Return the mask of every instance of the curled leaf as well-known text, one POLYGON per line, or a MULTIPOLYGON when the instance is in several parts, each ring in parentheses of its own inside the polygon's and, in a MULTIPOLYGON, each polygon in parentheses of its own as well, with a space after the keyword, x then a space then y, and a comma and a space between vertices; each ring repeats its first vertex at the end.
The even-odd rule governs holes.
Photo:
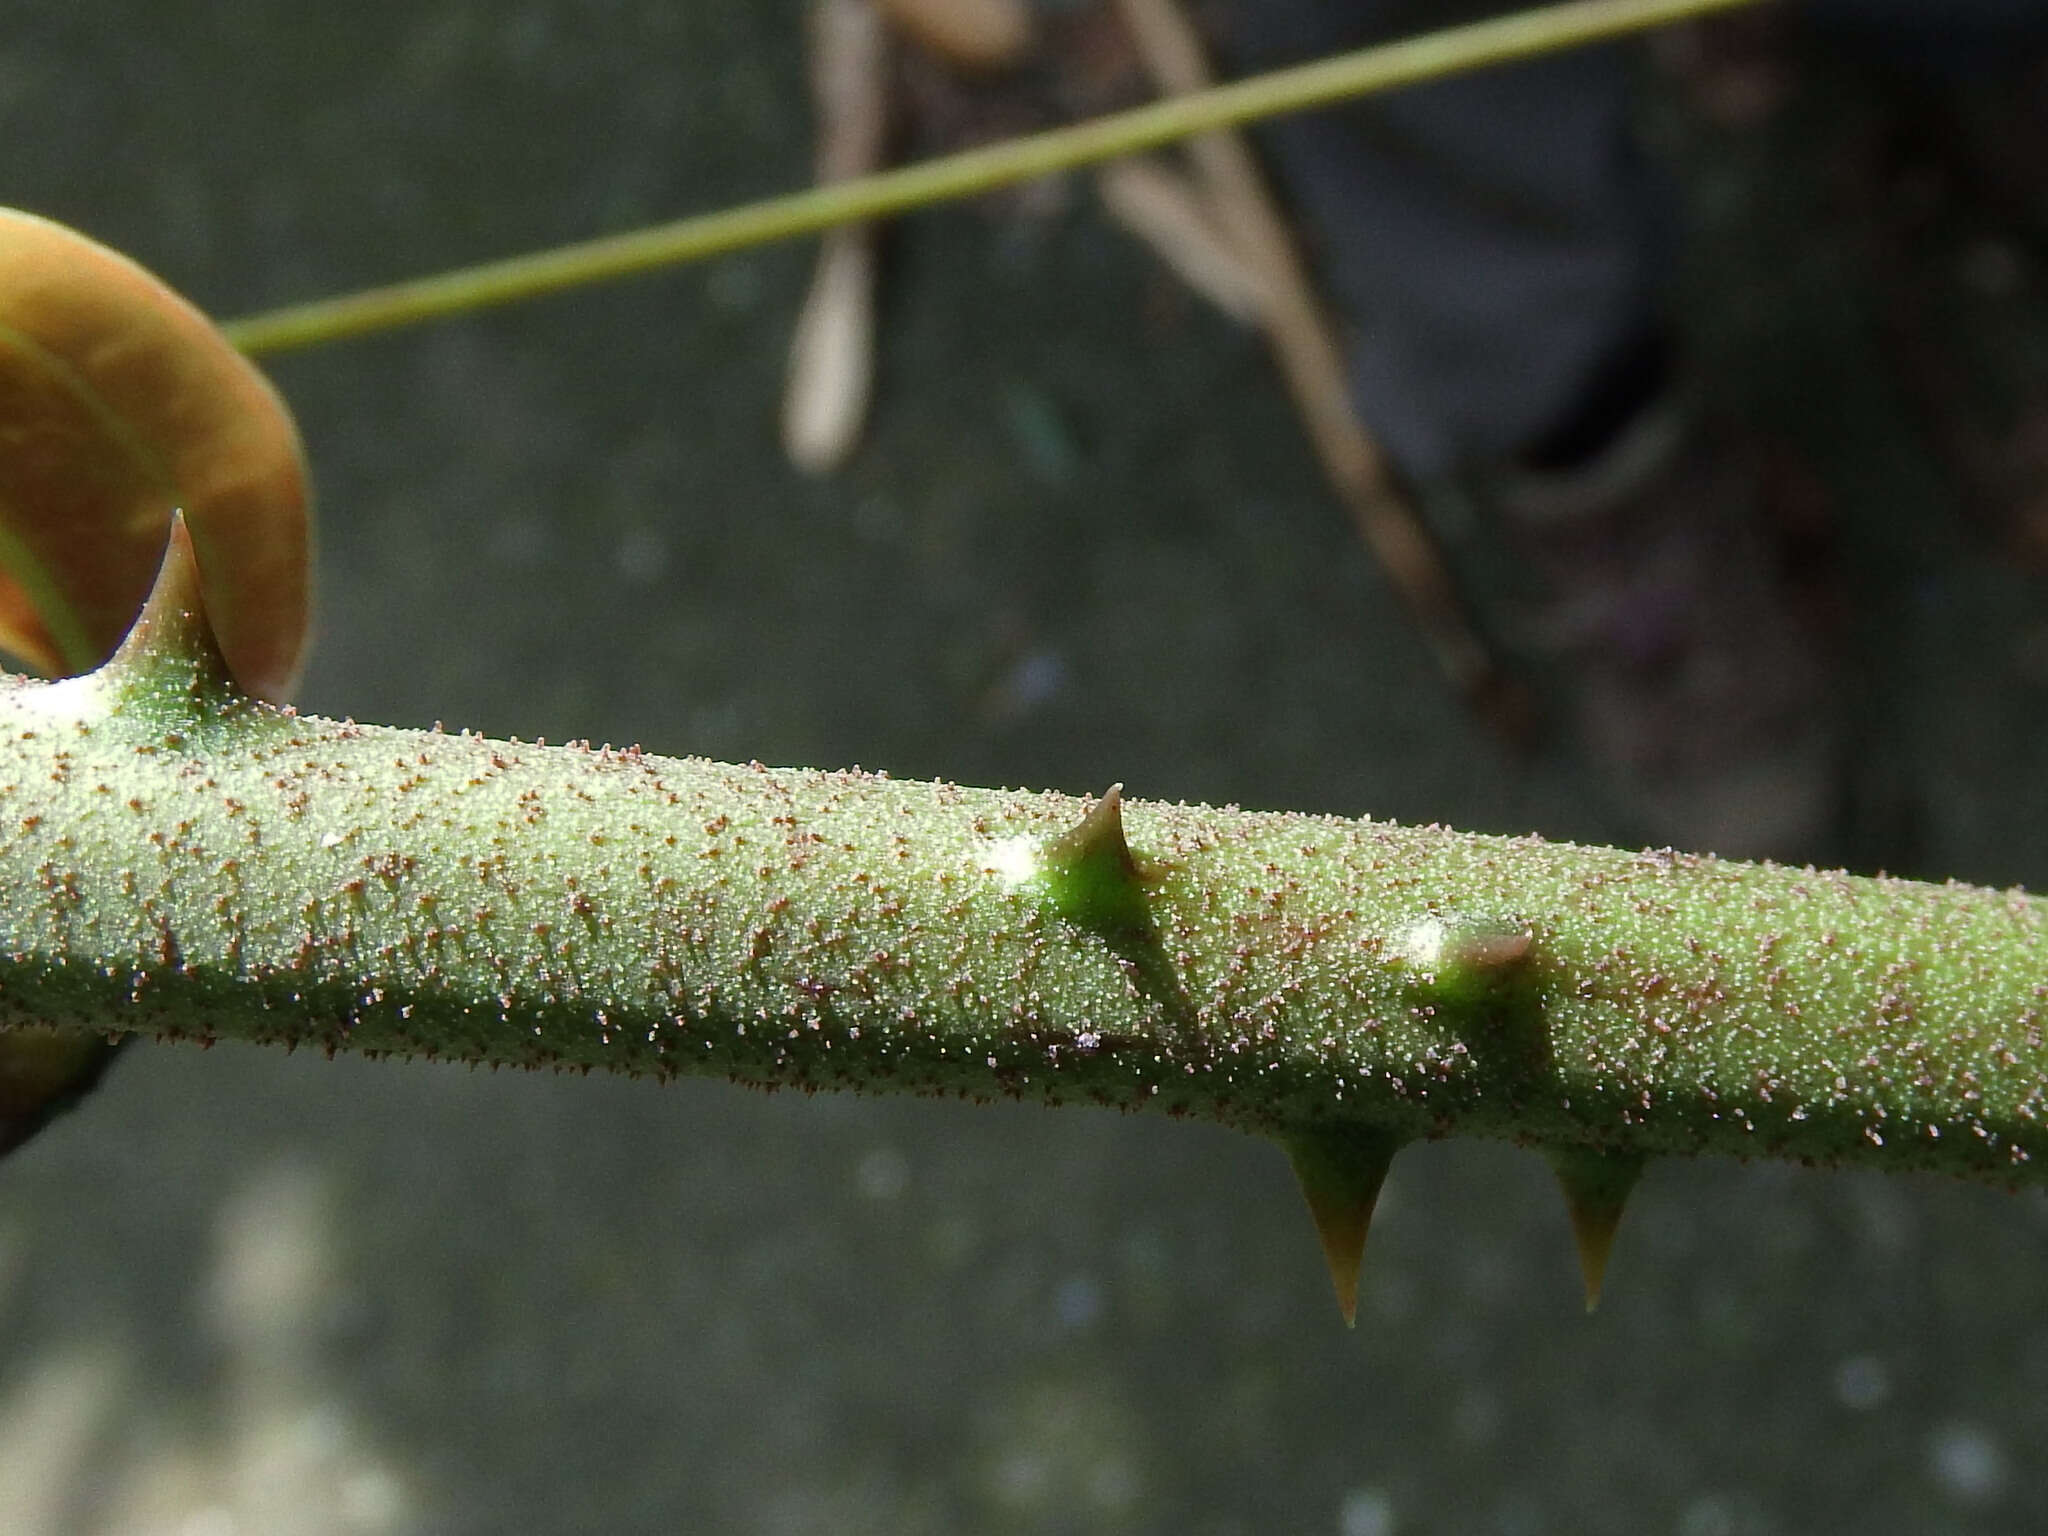
POLYGON ((292 419, 269 383, 198 310, 137 264, 62 225, 16 210, 0 209, 0 646, 53 676, 90 670, 114 652, 144 601, 161 562, 173 512, 183 508, 195 547, 206 608, 230 672, 247 693, 280 702, 291 692, 302 664, 309 619, 309 500, 302 452, 292 419))

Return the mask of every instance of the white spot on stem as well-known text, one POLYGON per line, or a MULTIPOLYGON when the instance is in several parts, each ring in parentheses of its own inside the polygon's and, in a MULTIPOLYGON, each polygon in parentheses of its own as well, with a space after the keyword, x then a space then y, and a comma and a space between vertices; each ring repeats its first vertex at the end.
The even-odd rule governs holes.
POLYGON ((1041 862, 1039 840, 1029 835, 1020 835, 995 841, 991 847, 987 868, 1012 889, 1019 888, 1033 880, 1039 872, 1041 862))

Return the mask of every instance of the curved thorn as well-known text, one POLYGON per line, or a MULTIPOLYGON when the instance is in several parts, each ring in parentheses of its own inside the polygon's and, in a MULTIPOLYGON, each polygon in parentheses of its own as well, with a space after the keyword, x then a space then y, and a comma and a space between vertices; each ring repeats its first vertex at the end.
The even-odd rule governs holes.
POLYGON ((122 689, 180 701, 186 707, 200 700, 218 708, 242 696, 220 651, 203 593, 198 560, 184 514, 174 513, 159 570, 140 613, 115 653, 94 675, 122 689))
POLYGON ((183 511, 174 513, 159 569, 139 614, 106 666, 110 668, 133 669, 154 665, 166 660, 202 661, 224 669, 207 620, 195 553, 183 511))
POLYGON ((1062 918, 1077 925, 1113 935, 1149 934, 1152 927, 1142 872, 1126 840, 1121 811, 1121 784, 1112 784, 1077 825, 1047 842, 1040 851, 1039 883, 1054 911, 1062 918))
POLYGON ((0 1157, 10 1154, 44 1128, 55 1117, 72 1108, 95 1087, 129 1038, 22 1029, 0 1032, 0 1157))

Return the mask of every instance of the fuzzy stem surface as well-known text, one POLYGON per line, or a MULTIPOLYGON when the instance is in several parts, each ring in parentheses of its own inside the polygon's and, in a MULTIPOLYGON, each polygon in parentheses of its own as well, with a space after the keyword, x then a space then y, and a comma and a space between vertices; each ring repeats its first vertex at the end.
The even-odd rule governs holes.
POLYGON ((0 679, 0 1025, 280 1044, 651 1075, 714 1074, 757 1085, 1013 1097, 1194 1115, 1288 1140, 1483 1135, 1625 1159, 1704 1152, 1926 1169, 2014 1185, 2048 1169, 2042 1012, 2048 993, 2048 906, 2022 893, 1494 837, 1331 817, 1022 793, 359 725, 294 715, 238 693, 192 613, 155 611, 100 672, 56 684, 0 679))

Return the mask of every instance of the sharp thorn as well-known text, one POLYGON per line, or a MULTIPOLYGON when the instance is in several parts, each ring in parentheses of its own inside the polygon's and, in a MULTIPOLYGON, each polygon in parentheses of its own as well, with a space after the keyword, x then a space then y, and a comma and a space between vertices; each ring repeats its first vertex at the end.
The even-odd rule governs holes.
POLYGON ((69 1109, 94 1088, 129 1036, 114 1038, 22 1028, 0 1032, 0 1157, 12 1152, 59 1114, 69 1109))
POLYGON ((1381 1186, 1400 1143, 1386 1133, 1354 1129, 1305 1132, 1282 1140, 1317 1230, 1340 1312, 1347 1328, 1355 1327, 1359 1275, 1369 1226, 1381 1186))
POLYGON ((1152 931, 1142 871, 1126 840, 1121 810, 1122 784, 1114 784, 1102 795, 1078 824, 1044 844, 1040 857, 1040 882, 1053 909, 1063 918, 1084 927, 1117 934, 1144 934, 1152 931))
POLYGON ((1044 856, 1050 861, 1071 864, 1093 859, 1119 865, 1135 876, 1136 864, 1126 841, 1121 815, 1122 783, 1111 784, 1077 825, 1047 843, 1044 856))
POLYGON ((1579 1258, 1588 1314, 1597 1309, 1616 1234, 1628 1199, 1646 1164, 1640 1154, 1571 1147, 1548 1150, 1546 1155, 1563 1191, 1579 1258))
POLYGON ((181 511, 173 514, 163 559, 148 598, 129 631, 103 670, 112 677, 158 674, 170 667, 184 671, 188 686, 230 686, 227 669, 215 640, 201 593, 196 554, 184 515, 181 511))

